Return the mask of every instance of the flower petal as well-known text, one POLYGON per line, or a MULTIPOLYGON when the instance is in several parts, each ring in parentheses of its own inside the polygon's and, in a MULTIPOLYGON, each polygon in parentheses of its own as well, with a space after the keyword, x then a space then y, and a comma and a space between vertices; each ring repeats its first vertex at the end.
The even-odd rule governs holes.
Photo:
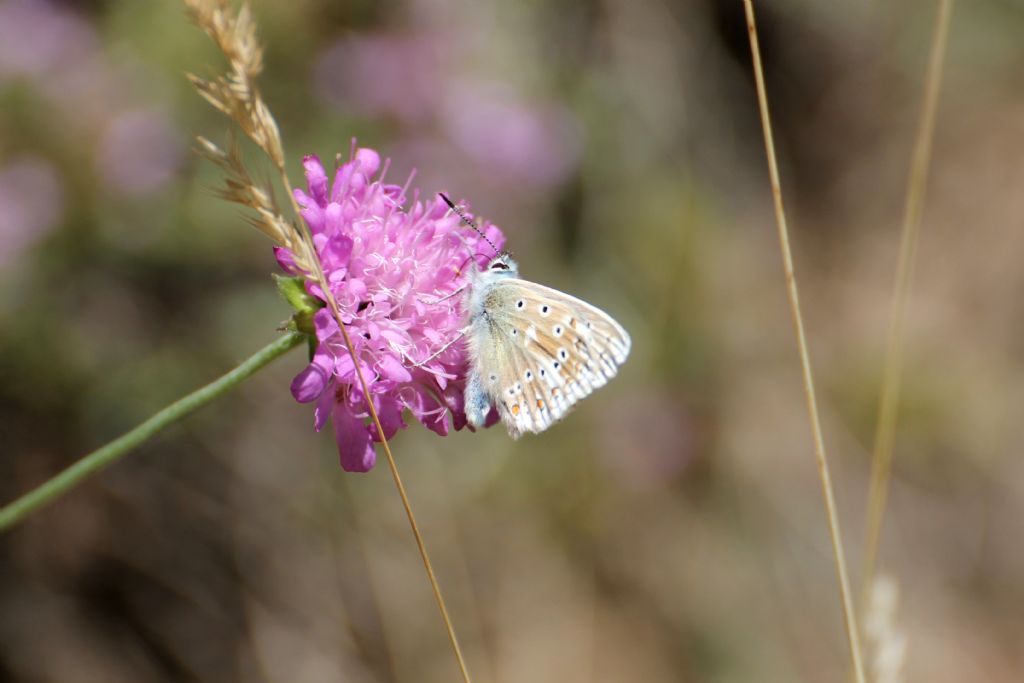
POLYGON ((328 270, 337 270, 347 268, 353 245, 353 240, 349 237, 344 235, 336 234, 329 239, 321 250, 320 255, 323 267, 328 270))
POLYGON ((380 167, 380 155, 374 150, 367 148, 361 148, 356 151, 355 159, 359 164, 359 171, 368 179, 377 173, 380 167))
POLYGON ((308 403, 318 398, 327 387, 332 377, 334 363, 329 354, 318 350, 310 364, 294 378, 290 388, 295 399, 301 403, 308 403))
POLYGON ((324 212, 324 231, 330 236, 334 236, 346 230, 344 211, 342 205, 332 202, 325 207, 324 212))
POLYGON ((285 272, 291 275, 298 275, 303 273, 296 265, 292 252, 285 248, 281 247, 273 247, 275 258, 278 263, 285 272))
POLYGON ((347 403, 343 402, 337 402, 332 412, 332 421, 334 426, 341 467, 346 471, 353 472, 367 472, 375 465, 376 455, 371 439, 369 431, 361 419, 353 415, 347 403))
POLYGON ((319 433, 330 417, 336 399, 333 391, 329 391, 322 394, 316 404, 314 411, 314 423, 315 431, 319 433))
POLYGON ((321 308, 314 315, 314 325, 318 341, 323 342, 335 335, 340 334, 340 328, 331 313, 327 308, 321 308))
MULTIPOLYGON (((406 425, 402 418, 402 411, 404 406, 393 396, 389 395, 375 397, 375 406, 386 438, 390 439, 400 429, 405 427, 406 425)), ((380 441, 379 435, 374 425, 370 424, 374 440, 380 441)))
POLYGON ((317 204, 323 205, 326 201, 327 197, 327 187, 328 179, 323 167, 319 159, 316 155, 308 155, 304 157, 303 164, 308 186, 313 198, 317 204))
POLYGON ((404 366, 398 358, 392 355, 385 355, 380 360, 377 367, 384 378, 395 382, 407 382, 411 381, 412 377, 411 373, 404 366))
POLYGON ((293 192, 294 197, 301 208, 300 213, 302 217, 306 222, 314 236, 324 231, 324 214, 323 210, 312 198, 307 195, 300 189, 296 188, 293 192))
POLYGON ((414 399, 409 404, 410 411, 419 422, 441 436, 447 436, 449 429, 447 418, 448 411, 431 395, 424 390, 416 391, 414 399))

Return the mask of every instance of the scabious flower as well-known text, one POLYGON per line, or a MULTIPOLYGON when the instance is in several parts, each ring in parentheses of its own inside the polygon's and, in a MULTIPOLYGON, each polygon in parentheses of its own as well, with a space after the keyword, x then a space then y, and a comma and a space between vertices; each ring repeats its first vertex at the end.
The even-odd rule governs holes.
MULTIPOLYGON (((309 190, 294 192, 310 230, 325 276, 338 305, 386 439, 405 426, 404 411, 441 436, 449 432, 449 419, 456 430, 466 425, 462 395, 467 366, 465 346, 454 342, 465 322, 461 296, 452 294, 462 287, 474 259, 482 266, 505 241, 500 229, 490 224, 480 226, 491 245, 459 221, 438 196, 420 202, 417 192, 406 209, 408 188, 384 183, 383 176, 374 180, 382 164, 377 152, 363 148, 337 170, 332 184, 318 158, 310 155, 303 161, 309 190)), ((349 471, 368 471, 376 460, 373 442, 381 439, 369 417, 367 403, 339 327, 327 307, 313 316, 318 345, 311 364, 296 376, 290 389, 298 402, 315 403, 314 420, 318 432, 330 418, 333 424, 342 467, 349 471)), ((277 247, 278 262, 290 274, 300 274, 290 251, 277 247)), ((315 297, 326 300, 317 283, 309 281, 306 289, 315 297)))

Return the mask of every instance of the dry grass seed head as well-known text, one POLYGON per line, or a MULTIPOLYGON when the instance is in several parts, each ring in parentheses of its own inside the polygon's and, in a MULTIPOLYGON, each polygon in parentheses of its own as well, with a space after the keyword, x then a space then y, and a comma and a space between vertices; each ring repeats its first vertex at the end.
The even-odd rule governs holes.
POLYGON ((907 634, 897 625, 897 617, 899 597, 899 588, 897 580, 889 574, 879 574, 873 583, 864 621, 865 635, 871 651, 870 671, 872 683, 902 683, 907 646, 907 634))
POLYGON ((280 171, 284 168, 283 148, 276 123, 255 85, 255 80, 263 68, 263 52, 256 35, 256 26, 247 2, 236 15, 225 0, 185 0, 192 20, 210 36, 229 61, 229 73, 210 80, 188 73, 189 79, 205 99, 214 107, 237 122, 242 129, 267 155, 280 171))
POLYGON ((256 35, 256 26, 248 3, 244 3, 236 16, 232 11, 230 4, 227 0, 185 0, 192 21, 206 32, 215 42, 231 63, 234 69, 250 81, 262 73, 262 49, 256 35))
POLYGON ((302 250, 298 248, 297 231, 282 214, 273 196, 269 183, 261 184, 254 180, 243 163, 236 141, 230 135, 228 150, 224 150, 205 137, 197 136, 198 147, 197 152, 225 171, 224 185, 215 190, 217 195, 224 200, 256 210, 257 216, 249 218, 249 222, 278 245, 291 249, 298 257, 302 250))

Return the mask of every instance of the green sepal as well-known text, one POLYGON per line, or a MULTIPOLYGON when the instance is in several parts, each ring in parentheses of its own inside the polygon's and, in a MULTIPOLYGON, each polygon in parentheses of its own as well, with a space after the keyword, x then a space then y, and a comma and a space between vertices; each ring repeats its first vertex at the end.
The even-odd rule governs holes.
POLYGON ((312 336, 315 341, 315 329, 312 318, 319 309, 324 307, 324 303, 307 292, 304 285, 305 279, 300 276, 289 277, 273 274, 277 290, 295 312, 287 324, 285 328, 312 336))
POLYGON ((307 336, 308 350, 309 361, 312 362, 317 349, 318 343, 316 336, 312 334, 307 336))
POLYGON ((305 279, 301 276, 289 277, 273 274, 276 286, 279 292, 297 313, 314 313, 323 306, 322 302, 308 293, 304 287, 305 279))

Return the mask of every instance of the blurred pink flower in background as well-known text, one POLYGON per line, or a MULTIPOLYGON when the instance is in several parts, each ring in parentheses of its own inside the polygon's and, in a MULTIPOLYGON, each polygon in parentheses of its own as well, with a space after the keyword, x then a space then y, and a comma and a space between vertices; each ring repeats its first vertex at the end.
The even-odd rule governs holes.
POLYGON ((121 92, 114 82, 93 27, 74 12, 47 0, 0 0, 0 85, 19 80, 29 85, 33 91, 49 100, 55 111, 76 134, 87 132, 99 122, 104 122, 121 92))
POLYGON ((487 173, 499 175, 503 180, 521 183, 534 188, 556 185, 566 180, 578 164, 582 143, 582 135, 578 121, 566 110, 554 104, 528 102, 510 88, 496 85, 463 85, 452 90, 452 94, 444 100, 442 124, 449 137, 487 173))
POLYGON ((27 78, 39 77, 66 67, 85 58, 97 49, 95 34, 85 22, 74 14, 44 0, 0 0, 0 79, 27 78))
POLYGON ((556 186, 573 174, 580 157, 583 137, 581 125, 569 110, 553 102, 532 98, 505 84, 480 82, 463 74, 462 63, 472 56, 460 53, 460 43, 456 35, 447 40, 435 35, 384 33, 374 35, 346 37, 335 42, 322 53, 313 70, 314 87, 319 96, 339 110, 372 117, 394 117, 406 125, 404 146, 423 149, 440 146, 454 146, 463 156, 456 166, 475 166, 473 174, 507 192, 509 182, 535 189, 556 186))
POLYGON ((36 95, 44 99, 59 122, 56 132, 77 145, 86 144, 95 154, 94 163, 107 187, 125 195, 146 194, 166 186, 183 162, 183 144, 170 119, 151 105, 145 105, 139 93, 153 88, 155 81, 139 64, 120 56, 115 62, 103 49, 92 26, 82 17, 60 5, 46 0, 0 0, 0 88, 12 82, 25 82, 36 95))
POLYGON ((174 127, 165 115, 155 109, 130 111, 119 115, 110 122, 101 139, 96 161, 100 175, 111 189, 127 195, 138 195, 150 193, 161 188, 170 181, 183 162, 183 145, 174 127))
POLYGON ((25 157, 0 168, 0 267, 13 261, 27 248, 42 238, 55 227, 62 214, 63 198, 61 183, 51 164, 38 157, 25 157))
MULTIPOLYGON (((461 400, 468 360, 463 346, 455 342, 463 321, 460 296, 441 300, 465 284, 464 273, 475 257, 481 265, 503 245, 504 237, 495 225, 480 226, 494 247, 460 222, 437 195, 420 202, 417 192, 406 210, 406 188, 384 183, 379 154, 366 148, 357 150, 352 160, 338 168, 332 184, 316 156, 304 159, 309 192, 294 191, 312 233, 321 263, 343 318, 387 439, 406 426, 401 414, 407 409, 423 425, 443 436, 449 431, 448 414, 456 430, 467 424, 461 400)), ((368 419, 368 406, 337 323, 327 309, 320 309, 314 319, 318 346, 311 364, 294 379, 291 391, 298 402, 315 402, 315 428, 319 431, 330 417, 333 423, 342 467, 349 471, 368 471, 377 459, 372 442, 381 440, 368 419)), ((278 260, 287 272, 298 274, 290 251, 277 249, 278 260)), ((323 300, 321 289, 310 283, 308 290, 323 300)))
POLYGON ((314 68, 314 83, 318 95, 339 109, 372 116, 392 116, 407 123, 418 122, 430 118, 443 94, 443 43, 429 36, 394 34, 345 37, 330 45, 318 59, 314 68))

